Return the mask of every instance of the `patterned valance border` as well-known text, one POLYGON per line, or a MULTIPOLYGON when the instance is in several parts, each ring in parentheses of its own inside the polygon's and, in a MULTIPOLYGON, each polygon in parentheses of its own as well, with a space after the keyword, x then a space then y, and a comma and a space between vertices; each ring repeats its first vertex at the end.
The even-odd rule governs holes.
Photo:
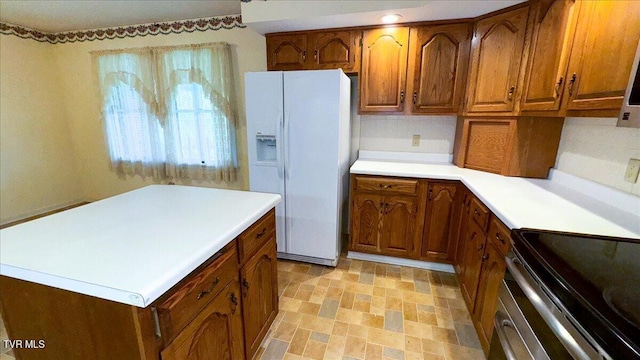
POLYGON ((121 38, 152 35, 167 34, 177 34, 185 32, 191 33, 197 31, 203 31, 224 29, 243 28, 247 27, 242 22, 241 15, 231 15, 233 16, 218 17, 168 22, 144 24, 110 28, 54 33, 48 33, 11 24, 0 22, 0 34, 13 35, 26 39, 32 39, 41 42, 47 42, 53 44, 121 38))

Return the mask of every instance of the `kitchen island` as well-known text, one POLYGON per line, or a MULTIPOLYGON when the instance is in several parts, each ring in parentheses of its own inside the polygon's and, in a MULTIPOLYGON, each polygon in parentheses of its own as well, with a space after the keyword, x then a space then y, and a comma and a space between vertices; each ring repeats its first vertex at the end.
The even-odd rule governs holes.
POLYGON ((274 207, 280 200, 280 195, 180 186, 154 185, 5 229, 0 233, 0 302, 9 337, 23 344, 14 343, 14 351, 19 359, 192 359, 225 357, 225 352, 232 358, 250 358, 277 313, 277 298, 274 207))

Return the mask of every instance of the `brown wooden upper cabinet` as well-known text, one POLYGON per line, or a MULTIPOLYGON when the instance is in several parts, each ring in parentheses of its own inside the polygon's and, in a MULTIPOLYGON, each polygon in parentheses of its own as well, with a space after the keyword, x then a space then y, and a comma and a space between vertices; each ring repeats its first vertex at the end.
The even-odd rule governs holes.
POLYGON ((517 88, 524 46, 529 7, 525 6, 514 10, 479 20, 476 24, 472 43, 467 104, 466 113, 502 113, 512 114, 517 111, 517 103, 518 97, 517 88))
POLYGON ((410 32, 408 90, 407 94, 411 96, 412 104, 409 112, 416 114, 425 113, 457 113, 463 100, 466 81, 466 74, 469 58, 471 29, 472 23, 449 24, 445 25, 412 27, 410 32))
POLYGON ((362 60, 359 83, 359 112, 364 113, 400 113, 404 111, 408 49, 409 27, 388 27, 363 31, 362 60))
POLYGON ((268 70, 301 70, 307 68, 307 34, 291 34, 289 35, 269 35, 266 37, 267 51, 267 64, 268 70))
POLYGON ((531 47, 522 99, 522 111, 559 111, 562 97, 565 87, 566 73, 573 36, 571 29, 577 17, 575 0, 543 0, 538 2, 532 12, 530 25, 533 29, 531 47))
POLYGON ((331 31, 271 34, 267 34, 267 70, 286 70, 325 69, 334 69, 341 68, 346 73, 357 73, 359 68, 360 54, 360 31, 352 30, 345 30, 341 31, 331 31))
POLYGON ((615 1, 579 1, 579 13, 567 75, 567 95, 564 104, 569 116, 573 110, 600 110, 613 109, 608 115, 617 116, 622 103, 640 34, 640 1, 634 0, 627 1, 617 0, 615 1))

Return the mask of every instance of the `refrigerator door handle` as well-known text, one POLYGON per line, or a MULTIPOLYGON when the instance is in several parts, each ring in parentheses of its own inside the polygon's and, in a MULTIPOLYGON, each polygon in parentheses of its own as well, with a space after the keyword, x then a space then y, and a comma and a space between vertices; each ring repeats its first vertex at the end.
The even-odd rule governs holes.
POLYGON ((277 140, 276 138, 277 148, 278 176, 280 179, 284 179, 284 167, 283 150, 284 146, 283 139, 284 115, 280 113, 277 132, 276 134, 277 140))
POLYGON ((289 161, 289 126, 290 112, 285 111, 284 116, 284 142, 283 146, 284 156, 284 171, 285 179, 289 179, 291 171, 289 161))

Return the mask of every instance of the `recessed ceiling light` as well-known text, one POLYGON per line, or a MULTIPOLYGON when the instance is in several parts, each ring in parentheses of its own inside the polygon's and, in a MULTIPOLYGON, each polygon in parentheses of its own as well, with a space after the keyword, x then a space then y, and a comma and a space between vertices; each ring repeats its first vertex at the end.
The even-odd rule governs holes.
POLYGON ((382 22, 386 24, 397 23, 402 16, 398 14, 389 14, 384 16, 381 19, 382 22))

